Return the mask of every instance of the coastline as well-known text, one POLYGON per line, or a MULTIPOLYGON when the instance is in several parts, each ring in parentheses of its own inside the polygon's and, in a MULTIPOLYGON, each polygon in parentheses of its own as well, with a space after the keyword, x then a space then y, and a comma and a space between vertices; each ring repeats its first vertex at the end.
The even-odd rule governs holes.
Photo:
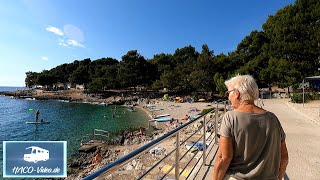
POLYGON ((81 102, 97 104, 114 105, 122 105, 126 103, 127 102, 133 101, 137 101, 139 97, 137 96, 122 96, 114 95, 104 98, 99 96, 86 94, 82 92, 84 91, 78 90, 73 89, 71 90, 52 91, 34 90, 28 90, 8 91, 4 91, 0 92, 0 96, 1 95, 9 96, 11 98, 20 99, 24 99, 45 100, 61 100, 71 102, 81 102))
MULTIPOLYGON (((170 127, 164 122, 150 122, 150 127, 157 127, 155 128, 151 128, 141 135, 139 131, 135 131, 129 138, 125 135, 123 143, 117 144, 111 146, 109 145, 97 147, 102 151, 103 160, 100 164, 90 171, 88 171, 80 165, 77 170, 71 175, 66 179, 80 179, 96 171, 119 158, 127 154, 161 136, 175 128, 175 126, 170 127)), ((166 114, 170 114, 170 118, 178 119, 180 122, 185 123, 186 121, 180 120, 187 114, 191 116, 195 116, 203 110, 211 107, 211 103, 202 102, 190 103, 186 102, 184 103, 180 103, 163 101, 159 99, 149 99, 145 101, 136 102, 135 107, 141 110, 147 114, 151 119, 153 114, 157 115, 166 114), (159 109, 159 111, 150 111, 155 109, 159 109), (152 102, 151 104, 143 103, 145 102, 152 102)), ((93 152, 90 152, 75 159, 72 164, 89 164, 88 160, 90 160, 93 156, 93 152), (81 161, 81 159, 85 159, 87 161, 81 161)), ((144 167, 148 164, 151 164, 154 160, 146 158, 146 159, 143 158, 139 160, 136 160, 136 164, 142 164, 138 167, 144 167)), ((161 144, 161 148, 168 150, 172 148, 174 142, 172 139, 161 144)), ((129 162, 129 164, 123 168, 128 170, 130 172, 132 167, 129 162)), ((118 175, 116 175, 110 177, 114 177, 118 175)), ((184 135, 182 133, 182 138, 184 135)))
MULTIPOLYGON (((113 162, 117 159, 129 153, 173 129, 175 127, 170 127, 164 122, 148 122, 152 128, 150 128, 141 135, 140 132, 136 130, 125 132, 116 139, 110 143, 99 145, 86 152, 79 152, 77 156, 71 157, 68 160, 68 179, 80 179, 105 166, 113 162), (100 149, 102 151, 103 161, 91 170, 85 168, 90 165, 96 149, 100 149), (128 134, 132 134, 129 138, 128 134)), ((195 116, 203 110, 203 109, 210 108, 211 103, 200 102, 192 103, 185 102, 183 103, 163 101, 159 98, 159 99, 140 98, 136 96, 123 97, 119 96, 112 96, 105 99, 94 97, 89 97, 88 95, 80 93, 76 91, 67 95, 55 94, 48 95, 48 93, 29 96, 38 100, 46 100, 50 99, 57 100, 65 100, 71 102, 77 102, 97 104, 106 106, 108 104, 133 106, 141 110, 149 116, 151 120, 154 115, 170 114, 170 118, 176 119, 182 122, 180 119, 184 118, 186 114, 191 116, 195 116)), ((172 145, 170 141, 162 146, 165 149, 170 149, 172 145)), ((145 164, 150 162, 141 161, 140 163, 145 164)))

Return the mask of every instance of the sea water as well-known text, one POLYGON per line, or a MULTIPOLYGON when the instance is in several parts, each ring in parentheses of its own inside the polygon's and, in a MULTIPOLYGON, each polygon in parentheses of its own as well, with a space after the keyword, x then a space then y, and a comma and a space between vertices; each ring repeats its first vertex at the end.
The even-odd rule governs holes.
MULTIPOLYGON (((142 111, 138 109, 133 112, 129 111, 126 107, 120 106, 112 106, 96 105, 85 103, 64 102, 53 100, 41 101, 37 100, 15 99, 5 96, 0 96, 0 140, 3 141, 67 141, 68 156, 77 153, 81 140, 87 134, 93 135, 94 128, 107 131, 111 134, 111 138, 123 131, 129 129, 143 127, 147 127, 149 117, 142 111), (38 109, 40 111, 39 120, 43 119, 50 122, 50 124, 34 125, 36 124, 25 124, 29 121, 35 121, 35 113, 38 109)), ((20 90, 24 88, 8 87, 0 87, 0 91, 11 91, 20 90)), ((3 147, 3 143, 1 143, 0 150, 0 162, 2 162, 3 147)), ((0 163, 0 169, 2 169, 2 163, 0 163)), ((0 173, 2 178, 2 170, 0 173)))

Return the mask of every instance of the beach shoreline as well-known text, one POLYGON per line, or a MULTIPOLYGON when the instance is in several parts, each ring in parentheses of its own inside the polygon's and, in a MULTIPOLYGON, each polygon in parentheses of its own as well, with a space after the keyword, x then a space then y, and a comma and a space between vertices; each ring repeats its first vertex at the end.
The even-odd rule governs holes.
MULTIPOLYGON (((125 136, 124 143, 116 144, 112 145, 112 149, 108 145, 99 147, 104 152, 103 156, 104 160, 102 164, 96 168, 91 171, 86 171, 85 169, 81 168, 75 171, 70 177, 70 179, 83 177, 90 174, 96 170, 135 150, 145 144, 150 142, 155 139, 174 129, 174 127, 168 127, 167 123, 163 122, 147 122, 150 123, 150 129, 145 130, 145 134, 141 135, 139 131, 134 131, 129 139, 125 136)), ((135 102, 134 108, 137 108, 141 110, 145 113, 152 119, 153 115, 170 114, 169 118, 179 119, 179 121, 187 114, 194 116, 199 113, 204 109, 211 108, 211 103, 199 102, 201 103, 182 103, 162 101, 161 99, 144 99, 144 101, 135 102), (162 109, 158 111, 151 111, 157 109, 162 109)), ((80 159, 85 159, 87 160, 91 158, 93 152, 91 152, 74 159, 72 164, 84 164, 82 163, 78 163, 80 159)), ((168 141, 160 146, 165 149, 170 149, 172 146, 171 141, 168 141)), ((149 164, 148 160, 146 161, 142 161, 139 163, 145 164, 149 164)))
POLYGON ((140 105, 138 105, 134 107, 138 108, 148 115, 151 120, 153 117, 151 112, 146 109, 142 106, 140 105))

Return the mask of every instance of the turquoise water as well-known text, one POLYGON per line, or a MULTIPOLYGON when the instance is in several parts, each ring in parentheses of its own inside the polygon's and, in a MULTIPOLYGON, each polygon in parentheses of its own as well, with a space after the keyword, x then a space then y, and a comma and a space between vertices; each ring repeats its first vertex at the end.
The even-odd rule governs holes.
MULTIPOLYGON (((93 134, 93 129, 100 129, 109 131, 112 136, 124 130, 131 128, 147 127, 148 117, 145 113, 138 109, 136 112, 131 112, 127 110, 127 108, 120 106, 106 106, 78 103, 62 102, 51 100, 45 101, 18 99, 11 99, 8 97, 0 96, 0 141, 67 141, 68 155, 69 156, 77 152, 82 137, 87 134, 93 134), (43 119, 46 121, 50 121, 50 124, 37 125, 31 124, 25 124, 26 121, 35 121, 35 113, 38 108, 40 112, 39 119, 43 119), (112 116, 112 111, 116 108, 114 118, 112 116)), ((3 145, 1 142, 0 151, 0 161, 2 162, 2 151, 3 145)), ((0 91, 4 91, 3 88, 0 87, 0 91)), ((12 90, 16 90, 16 88, 12 88, 12 90)), ((2 163, 0 165, 2 170, 2 163)))

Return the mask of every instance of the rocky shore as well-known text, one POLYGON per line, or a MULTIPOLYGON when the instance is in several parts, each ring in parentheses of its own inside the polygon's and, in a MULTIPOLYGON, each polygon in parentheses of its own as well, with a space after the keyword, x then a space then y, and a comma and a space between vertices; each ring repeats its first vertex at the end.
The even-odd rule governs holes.
MULTIPOLYGON (((139 134, 139 131, 126 132, 121 136, 110 142, 101 144, 92 148, 88 151, 84 152, 79 152, 77 156, 71 157, 68 161, 68 176, 66 179, 74 180, 75 179, 80 179, 107 165, 147 143, 151 141, 155 138, 164 132, 161 130, 156 130, 154 131, 147 131, 143 134, 139 134), (91 169, 86 167, 90 166, 97 150, 100 151, 103 158, 102 162, 91 169)), ((143 164, 138 159, 137 163, 143 164)), ((144 165, 147 162, 143 162, 144 165)))
POLYGON ((107 104, 122 105, 126 103, 136 102, 139 98, 139 97, 134 95, 126 96, 121 96, 115 95, 105 98, 92 94, 86 94, 79 90, 72 90, 54 91, 50 91, 28 90, 22 90, 20 91, 8 91, 0 92, 0 95, 10 96, 12 98, 18 98, 16 99, 23 98, 31 98, 35 100, 62 100, 72 102, 81 102, 102 103, 107 104))

